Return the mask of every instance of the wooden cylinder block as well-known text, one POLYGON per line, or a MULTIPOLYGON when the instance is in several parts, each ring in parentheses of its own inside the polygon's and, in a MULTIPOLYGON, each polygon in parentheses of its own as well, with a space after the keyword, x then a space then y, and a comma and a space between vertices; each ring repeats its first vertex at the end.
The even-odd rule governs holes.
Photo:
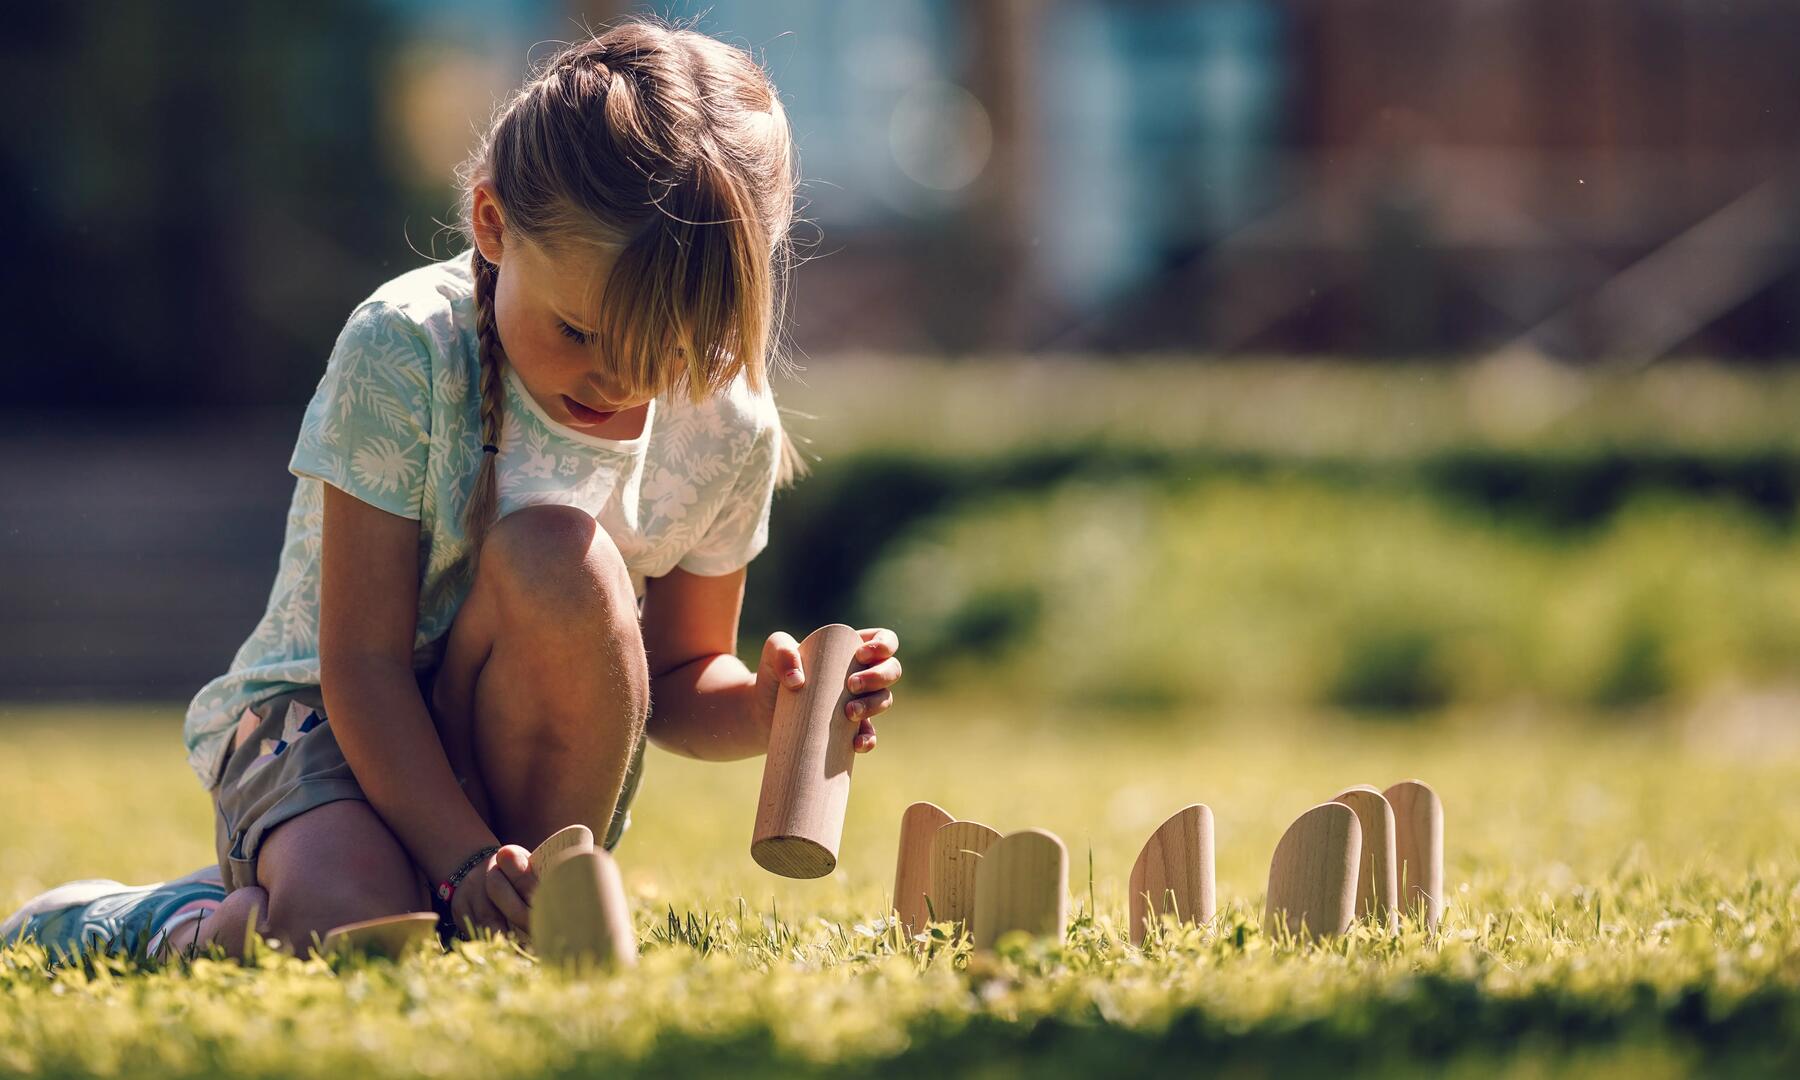
POLYGON ((980 823, 968 821, 953 821, 940 827, 933 836, 931 855, 931 871, 929 896, 932 921, 947 921, 971 925, 975 909, 978 869, 985 854, 1001 837, 997 831, 980 823))
POLYGON ((1068 917, 1067 881, 1069 856, 1061 840, 1045 830, 1029 829, 1005 835, 988 849, 977 870, 975 913, 971 931, 975 949, 991 949, 999 938, 1013 931, 1023 931, 1034 936, 1049 936, 1060 942, 1066 934, 1068 917))
POLYGON ((426 941, 435 946, 438 942, 438 916, 433 912, 416 912, 374 918, 335 927, 323 938, 322 950, 325 955, 346 955, 359 954, 397 958, 416 947, 425 947, 426 941))
POLYGON ((1205 923, 1213 919, 1216 909, 1214 826, 1212 811, 1204 804, 1193 804, 1175 813, 1153 833, 1139 855, 1129 878, 1130 941, 1141 946, 1150 918, 1170 913, 1183 922, 1205 923))
POLYGON ((1362 851, 1355 889, 1357 917, 1373 915, 1391 933, 1398 928, 1398 895, 1395 815, 1384 796, 1371 787, 1359 786, 1342 792, 1334 801, 1350 807, 1356 815, 1361 828, 1362 851))
POLYGON ((850 785, 854 734, 859 726, 842 711, 852 695, 845 684, 863 641, 853 628, 843 624, 831 624, 814 631, 799 646, 806 683, 796 691, 782 685, 778 693, 751 848, 753 859, 766 870, 791 878, 818 878, 835 870, 850 785))
POLYGON ((587 825, 575 824, 563 828, 552 834, 536 847, 529 857, 529 866, 532 872, 540 876, 547 870, 550 864, 564 855, 594 849, 593 834, 587 825))
POLYGON ((1302 815, 1284 834, 1272 858, 1265 908, 1265 925, 1272 933, 1279 925, 1298 936, 1339 935, 1351 925, 1355 910, 1355 889, 1361 850, 1361 830, 1356 814, 1348 806, 1334 802, 1315 806, 1302 815))
POLYGON ((1443 873, 1444 814, 1441 800, 1429 785, 1419 780, 1404 780, 1386 789, 1384 796, 1393 808, 1396 824, 1397 874, 1403 910, 1421 914, 1427 927, 1435 930, 1439 924, 1444 906, 1443 873))
POLYGON ((927 896, 931 887, 932 852, 933 840, 938 830, 954 820, 949 813, 932 803, 923 801, 912 804, 903 812, 898 845, 893 901, 897 920, 908 938, 923 929, 929 920, 927 896))
POLYGON ((616 861, 602 849, 571 852, 552 860, 540 877, 532 903, 530 925, 533 948, 542 964, 572 969, 632 966, 637 960, 636 938, 616 861))

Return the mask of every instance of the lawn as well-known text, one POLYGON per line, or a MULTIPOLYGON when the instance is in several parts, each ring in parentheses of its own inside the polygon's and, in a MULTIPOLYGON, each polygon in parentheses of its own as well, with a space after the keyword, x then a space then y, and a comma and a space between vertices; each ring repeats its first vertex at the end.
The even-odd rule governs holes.
MULTIPOLYGON (((445 1076, 690 1075, 709 1068, 764 1075, 1107 1075, 1125 1070, 1545 1075, 1793 1074, 1800 1066, 1800 754, 1789 702, 1753 701, 1688 717, 1638 716, 1599 723, 1492 707, 1412 723, 1336 720, 1313 713, 1109 713, 964 694, 903 696, 856 770, 839 871, 819 882, 782 881, 755 867, 747 853, 761 764, 702 765, 655 752, 620 856, 644 954, 639 968, 604 977, 565 978, 500 940, 394 964, 263 957, 255 968, 204 960, 186 969, 43 972, 28 949, 0 952, 0 1074, 35 1076, 445 1076), (1441 931, 1385 939, 1366 926, 1321 947, 1275 942, 1257 929, 1269 855, 1289 820, 1352 783, 1427 778, 1447 804, 1447 912, 1441 931), (901 809, 920 798, 1000 828, 1048 827, 1070 847, 1071 935, 976 960, 955 944, 902 942, 884 923, 901 809), (1124 944, 1125 881, 1137 848, 1165 815, 1198 800, 1216 812, 1220 913, 1211 927, 1174 933, 1140 951, 1124 944)), ((79 876, 155 881, 211 860, 210 804, 181 759, 178 706, 0 709, 0 902, 8 908, 47 885, 79 876)))

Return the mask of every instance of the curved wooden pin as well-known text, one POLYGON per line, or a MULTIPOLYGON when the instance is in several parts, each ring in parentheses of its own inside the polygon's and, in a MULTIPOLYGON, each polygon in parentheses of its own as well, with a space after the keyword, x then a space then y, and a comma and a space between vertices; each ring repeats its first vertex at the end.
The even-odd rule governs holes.
POLYGON ((1061 839, 1042 829, 1028 829, 1006 835, 994 843, 980 860, 976 873, 975 907, 972 934, 975 949, 990 949, 1001 936, 1016 930, 1061 941, 1066 933, 1068 918, 1068 853, 1061 839))
POLYGON ((1364 917, 1373 913, 1391 934, 1398 929, 1398 888, 1395 814, 1385 797, 1372 786, 1358 785, 1339 794, 1333 801, 1347 805, 1356 813, 1361 829, 1362 844, 1355 890, 1357 917, 1364 917))
POLYGON ((1384 795, 1393 808, 1396 822, 1397 875, 1403 909, 1407 911, 1419 910, 1429 928, 1436 930, 1444 907, 1443 880, 1443 846, 1444 814, 1441 801, 1433 789, 1422 780, 1402 780, 1385 790, 1384 795))
POLYGON ((531 909, 530 932, 534 951, 543 964, 575 969, 634 965, 637 958, 636 938, 616 861, 602 849, 571 852, 552 860, 538 882, 531 909))
POLYGON ((1355 811, 1341 803, 1331 802, 1312 807, 1293 823, 1280 840, 1272 858, 1265 907, 1265 926, 1272 930, 1282 924, 1294 935, 1315 936, 1343 933, 1354 919, 1357 872, 1361 850, 1361 830, 1355 811))
POLYGON ((929 906, 926 899, 931 887, 932 853, 933 839, 938 830, 955 819, 947 812, 929 801, 912 803, 902 814, 898 845, 893 900, 899 923, 908 938, 917 933, 929 922, 929 906))
POLYGON ((815 630, 798 646, 806 679, 800 690, 779 687, 751 847, 752 858, 763 868, 786 877, 806 879, 825 876, 835 870, 854 758, 853 739, 858 725, 843 714, 851 695, 845 683, 863 640, 853 628, 837 622, 815 630))
POLYGON ((428 941, 436 943, 438 916, 432 912, 413 912, 359 921, 335 927, 325 935, 322 945, 323 953, 346 955, 358 953, 374 956, 399 957, 412 948, 428 941))
POLYGON ((931 851, 930 920, 956 922, 972 926, 977 893, 976 878, 978 867, 984 855, 1001 837, 997 831, 978 822, 953 821, 940 827, 933 835, 931 851))
POLYGON ((1214 822, 1209 806, 1194 803, 1171 815, 1149 838, 1135 862, 1129 880, 1130 941, 1140 946, 1146 934, 1148 919, 1164 914, 1174 914, 1180 921, 1204 923, 1213 919, 1216 909, 1214 822))
POLYGON ((529 867, 533 873, 540 875, 548 869, 549 863, 563 854, 591 850, 595 847, 591 828, 580 823, 567 826, 550 835, 531 852, 529 859, 529 867))

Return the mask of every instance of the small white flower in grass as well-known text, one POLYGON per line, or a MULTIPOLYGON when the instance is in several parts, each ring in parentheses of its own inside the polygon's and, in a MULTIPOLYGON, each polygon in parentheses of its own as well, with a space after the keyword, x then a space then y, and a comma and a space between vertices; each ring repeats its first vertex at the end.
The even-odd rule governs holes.
POLYGON ((374 437, 356 450, 352 457, 352 469, 359 481, 372 490, 379 492, 397 492, 401 485, 410 482, 415 465, 403 452, 395 441, 386 437, 374 437))

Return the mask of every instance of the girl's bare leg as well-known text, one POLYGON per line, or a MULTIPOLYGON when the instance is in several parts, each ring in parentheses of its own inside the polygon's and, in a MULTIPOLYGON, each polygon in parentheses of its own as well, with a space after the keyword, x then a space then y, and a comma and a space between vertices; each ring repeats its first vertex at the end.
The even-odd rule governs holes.
POLYGON ((279 941, 282 952, 305 956, 315 934, 321 939, 335 926, 380 916, 431 910, 428 888, 404 848, 369 803, 356 799, 342 799, 318 805, 273 827, 262 840, 257 859, 257 884, 232 891, 215 911, 201 921, 197 942, 192 930, 178 928, 164 948, 203 951, 215 940, 230 957, 242 960, 245 931, 254 912, 258 932, 279 941))
POLYGON ((604 837, 622 789, 629 761, 649 713, 649 674, 629 572, 613 542, 591 515, 570 506, 538 506, 521 509, 499 520, 485 542, 472 588, 449 634, 444 658, 432 690, 432 711, 453 770, 468 780, 464 789, 503 842, 532 848, 561 827, 580 822, 604 837))
MULTIPOLYGON (((502 841, 532 848, 553 832, 571 823, 587 824, 597 838, 605 835, 649 709, 649 676, 629 573, 609 536, 591 516, 572 507, 546 506, 522 509, 497 522, 484 546, 472 591, 453 624, 429 704, 452 768, 464 781, 464 793, 502 841)), ((246 928, 254 915, 259 933, 282 940, 283 951, 306 951, 308 932, 381 913, 429 909, 417 870, 366 803, 340 799, 297 816, 270 831, 259 854, 259 875, 271 890, 252 885, 233 892, 191 932, 181 927, 165 946, 165 955, 218 943, 227 955, 241 960, 246 928), (379 853, 394 872, 350 875, 369 886, 346 896, 343 876, 329 889, 308 881, 304 867, 346 859, 369 861, 379 853), (271 916, 270 890, 282 895, 285 909, 271 916)))

